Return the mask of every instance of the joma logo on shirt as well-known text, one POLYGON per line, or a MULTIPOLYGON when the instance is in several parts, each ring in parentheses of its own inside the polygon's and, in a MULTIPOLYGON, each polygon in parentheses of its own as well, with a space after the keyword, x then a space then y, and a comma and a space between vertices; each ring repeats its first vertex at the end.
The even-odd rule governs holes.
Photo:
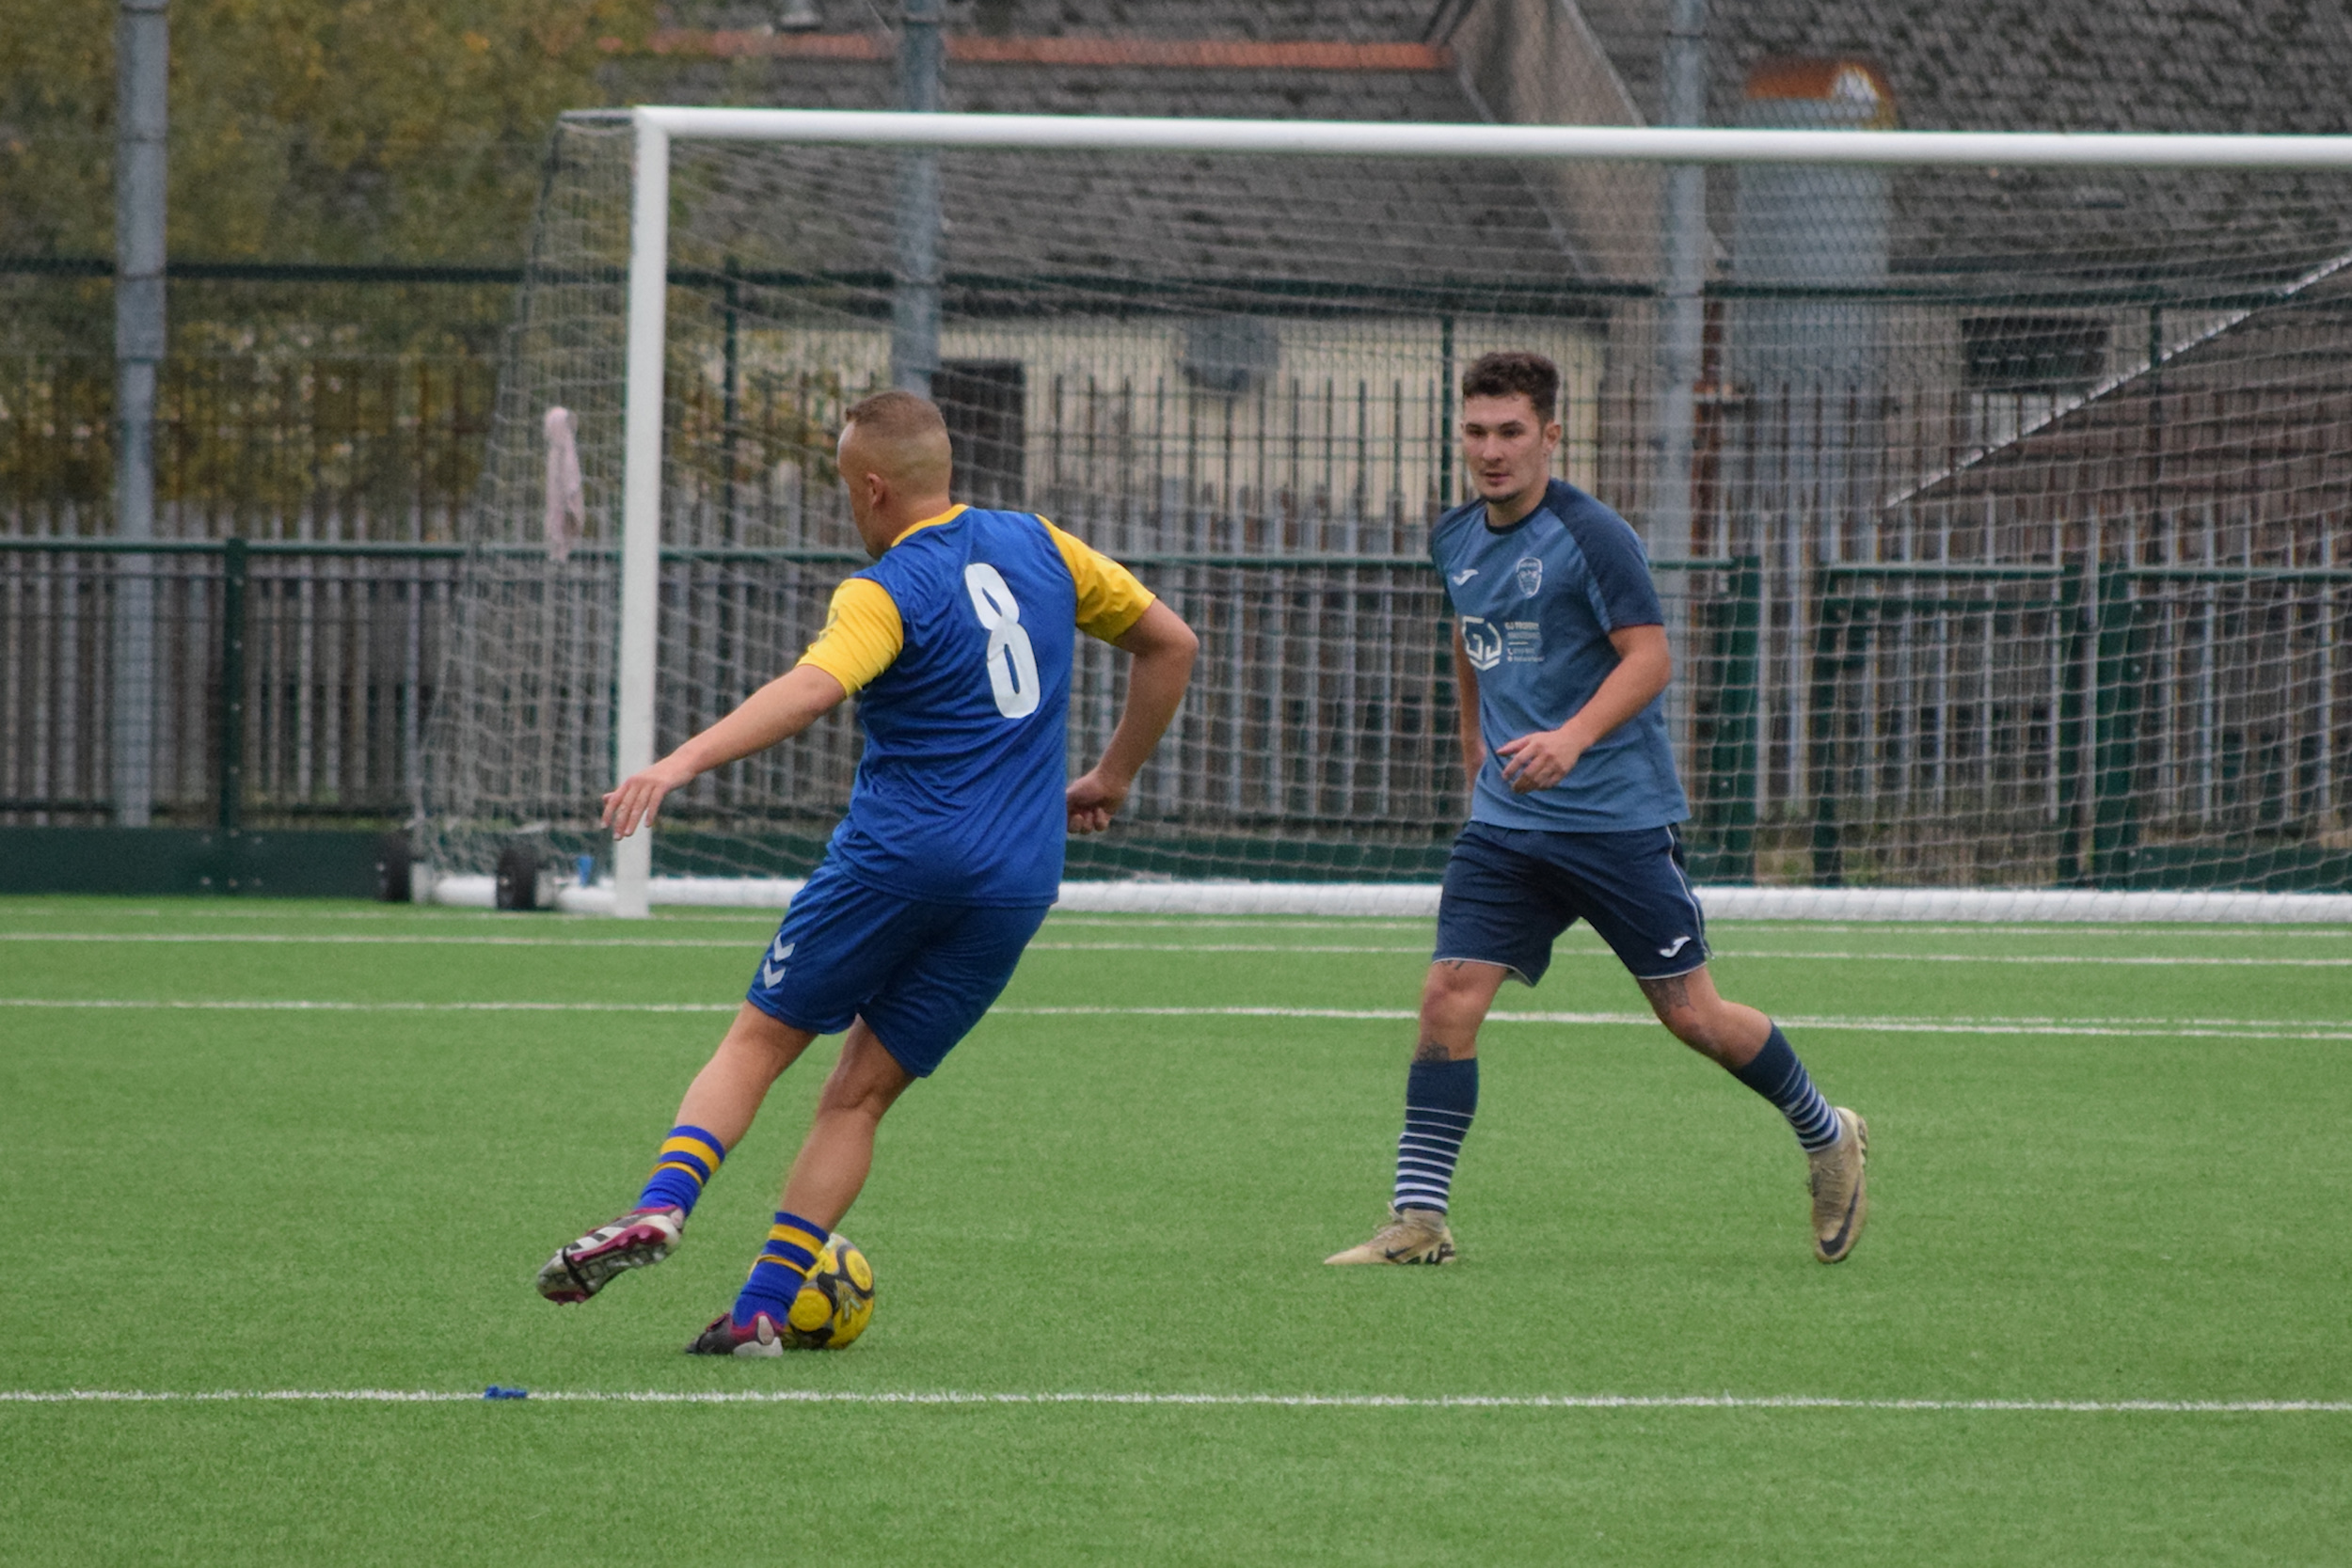
POLYGON ((1502 661, 1505 639, 1501 628, 1479 617, 1464 615, 1461 621, 1461 638, 1466 656, 1473 668, 1480 671, 1491 670, 1502 661))

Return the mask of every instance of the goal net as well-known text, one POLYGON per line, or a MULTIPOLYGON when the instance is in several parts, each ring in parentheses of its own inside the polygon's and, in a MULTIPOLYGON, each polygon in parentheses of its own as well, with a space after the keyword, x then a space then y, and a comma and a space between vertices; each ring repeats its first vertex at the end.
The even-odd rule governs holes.
MULTIPOLYGON (((1693 816, 1684 831, 1694 878, 1718 887, 1869 890, 1885 910, 1917 888, 2026 911, 2011 894, 2137 893, 2137 914, 2217 909, 2203 894, 2344 890, 2352 864, 2352 175, 2317 168, 2038 166, 2033 164, 1716 162, 1681 173, 1652 159, 860 146, 680 135, 668 143, 664 309, 631 312, 632 120, 567 116, 555 134, 431 732, 426 854, 446 873, 487 872, 504 847, 610 857, 593 820, 631 745, 665 752, 795 660, 840 578, 864 563, 831 457, 842 409, 893 382, 929 388, 949 419, 961 500, 1037 510, 1127 563, 1202 636, 1193 692, 1114 832, 1071 845, 1073 883, 1120 883, 1177 908, 1196 883, 1339 884, 1323 907, 1404 908, 1375 885, 1429 888, 1466 811, 1444 593, 1423 552, 1429 519, 1468 494, 1456 447, 1460 370, 1489 349, 1535 349, 1564 372, 1559 474, 1624 513, 1647 545, 1677 659, 1667 714, 1693 816), (624 626, 629 333, 660 321, 659 488, 643 461, 652 673, 629 676, 624 626), (628 736, 632 678, 649 693, 649 736, 628 736)), ((849 706, 798 740, 705 777, 668 803, 650 852, 660 896, 693 896, 684 879, 789 880, 812 866, 846 801, 859 744, 849 706)), ((1089 765, 1119 713, 1122 659, 1089 643, 1073 682, 1072 768, 1089 765)))

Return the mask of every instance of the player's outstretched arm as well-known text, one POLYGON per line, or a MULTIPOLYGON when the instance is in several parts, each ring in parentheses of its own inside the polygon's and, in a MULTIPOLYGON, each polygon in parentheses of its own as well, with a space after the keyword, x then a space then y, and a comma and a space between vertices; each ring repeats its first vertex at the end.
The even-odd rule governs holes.
POLYGON ((838 678, 813 664, 803 663, 762 687, 735 710, 649 768, 631 776, 604 797, 602 820, 617 839, 628 836, 641 825, 651 821, 662 798, 706 771, 751 754, 798 734, 843 701, 848 693, 838 678))
POLYGON ((1621 626, 1609 634, 1620 661, 1582 707, 1557 730, 1521 736, 1497 748, 1497 756, 1504 761, 1503 779, 1518 794, 1552 787, 1569 773, 1584 750, 1641 712, 1671 681, 1672 658, 1664 628, 1657 624, 1621 626))
POLYGON ((1106 829, 1181 704, 1199 646, 1196 633, 1163 602, 1155 601, 1114 644, 1134 657, 1125 705, 1118 725, 1097 767, 1067 787, 1069 830, 1082 834, 1106 829))

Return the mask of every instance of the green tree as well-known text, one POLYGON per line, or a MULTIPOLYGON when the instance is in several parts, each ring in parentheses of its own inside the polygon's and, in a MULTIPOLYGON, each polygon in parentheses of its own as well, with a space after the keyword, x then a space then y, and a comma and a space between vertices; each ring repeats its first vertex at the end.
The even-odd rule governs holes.
MULTIPOLYGON (((640 37, 652 25, 652 0, 471 0, 462 8, 431 0, 184 0, 172 7, 170 249, 175 258, 512 262, 524 241, 549 122, 562 110, 607 103, 600 39, 640 37)), ((105 0, 0 0, 0 253, 101 256, 110 253, 114 7, 105 0)))

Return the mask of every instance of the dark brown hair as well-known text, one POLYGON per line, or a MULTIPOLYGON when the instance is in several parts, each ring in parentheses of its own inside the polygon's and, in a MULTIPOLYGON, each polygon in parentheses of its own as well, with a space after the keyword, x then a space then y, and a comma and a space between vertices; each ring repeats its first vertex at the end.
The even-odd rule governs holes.
POLYGON ((1504 397, 1521 393, 1528 397, 1539 420, 1549 422, 1556 414, 1561 377, 1555 363, 1541 356, 1528 351, 1502 351, 1482 355, 1469 366, 1462 376, 1461 387, 1463 397, 1504 397))

